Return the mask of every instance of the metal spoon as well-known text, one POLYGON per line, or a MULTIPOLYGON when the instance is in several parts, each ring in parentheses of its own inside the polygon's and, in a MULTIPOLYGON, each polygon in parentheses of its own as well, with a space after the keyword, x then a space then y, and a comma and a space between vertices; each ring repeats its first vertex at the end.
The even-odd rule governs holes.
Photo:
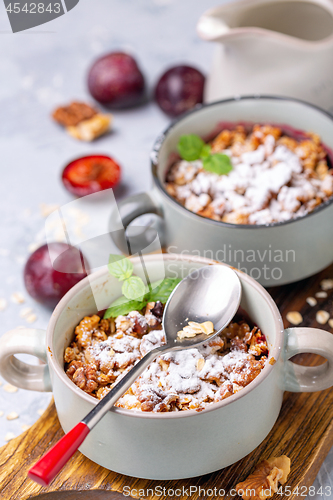
POLYGON ((230 267, 216 265, 203 267, 194 271, 181 281, 171 294, 165 307, 162 322, 167 342, 147 353, 88 414, 84 419, 80 422, 46 453, 28 472, 29 478, 44 486, 48 485, 79 447, 87 435, 155 358, 162 353, 196 347, 201 344, 207 342, 220 333, 230 322, 238 309, 241 297, 241 285, 238 276, 230 267), (201 323, 210 320, 214 326, 214 333, 207 335, 203 333, 191 338, 180 339, 177 334, 190 321, 201 323))

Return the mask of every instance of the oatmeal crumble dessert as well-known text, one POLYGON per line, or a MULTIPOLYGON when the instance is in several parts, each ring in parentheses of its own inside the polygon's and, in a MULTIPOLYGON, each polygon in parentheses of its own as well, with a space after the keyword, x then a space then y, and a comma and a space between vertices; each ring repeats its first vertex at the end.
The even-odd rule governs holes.
POLYGON ((273 496, 278 491, 279 483, 282 485, 286 483, 290 470, 290 459, 285 455, 282 456, 265 460, 259 463, 253 473, 249 475, 246 480, 236 485, 237 493, 245 500, 264 500, 273 496))
POLYGON ((237 224, 266 224, 285 221, 305 215, 330 198, 333 194, 333 170, 329 167, 327 153, 322 144, 318 135, 309 134, 303 139, 297 140, 283 133, 280 128, 268 125, 254 125, 249 133, 244 126, 239 125, 233 130, 224 130, 207 145, 212 154, 220 153, 226 155, 230 158, 232 169, 227 175, 221 175, 204 169, 204 160, 198 159, 192 161, 178 160, 170 168, 166 177, 166 188, 168 193, 190 211, 214 220, 237 224))
MULTIPOLYGON (((116 406, 128 409, 159 412, 178 411, 192 409, 202 410, 208 405, 222 400, 240 391, 259 375, 267 361, 268 349, 265 337, 257 326, 251 326, 241 317, 236 317, 219 336, 198 347, 161 355, 153 361, 125 394, 117 401, 116 406)), ((149 351, 165 342, 165 337, 161 325, 164 306, 159 302, 150 302, 142 311, 132 311, 125 316, 120 315, 114 319, 102 319, 97 315, 85 317, 75 329, 75 337, 70 347, 66 349, 64 357, 66 374, 79 388, 99 399, 103 398, 114 385, 149 351)))

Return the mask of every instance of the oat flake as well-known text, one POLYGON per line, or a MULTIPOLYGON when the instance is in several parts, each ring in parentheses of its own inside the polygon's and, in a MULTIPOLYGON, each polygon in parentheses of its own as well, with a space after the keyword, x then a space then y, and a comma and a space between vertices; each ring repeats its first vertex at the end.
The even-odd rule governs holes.
POLYGON ((325 279, 321 281, 320 285, 323 290, 329 290, 333 289, 333 279, 325 279))
POLYGON ((22 293, 18 292, 14 292, 11 296, 12 303, 13 302, 17 304, 21 304, 25 302, 25 299, 22 293))
POLYGON ((333 319, 329 319, 328 323, 331 328, 333 328, 333 319))
POLYGON ((4 411, 0 410, 0 416, 1 418, 4 414, 4 411))
POLYGON ((16 412, 12 412, 8 414, 7 414, 6 418, 8 419, 6 420, 10 420, 9 421, 17 419, 19 416, 16 412))
POLYGON ((61 207, 57 204, 51 204, 41 203, 40 206, 40 210, 41 214, 43 217, 47 217, 53 212, 56 210, 57 210, 61 207))
POLYGON ((326 324, 330 317, 330 315, 327 311, 321 310, 317 312, 316 317, 317 322, 321 324, 326 324))
POLYGON ((287 313, 286 318, 290 323, 294 325, 299 325, 301 322, 302 324, 303 319, 302 315, 298 312, 296 311, 292 311, 287 313))
POLYGON ((317 305, 317 300, 313 297, 308 297, 306 300, 306 301, 311 307, 315 307, 313 306, 317 305))
POLYGON ((200 371, 201 371, 205 364, 205 362, 204 358, 199 358, 197 361, 197 370, 200 371))
POLYGON ((6 384, 4 387, 4 390, 9 393, 14 393, 18 391, 18 388, 10 384, 6 384))
POLYGON ((7 301, 4 299, 0 299, 0 311, 3 311, 7 306, 7 301))
POLYGON ((26 321, 29 323, 34 323, 37 319, 37 318, 36 314, 31 314, 26 317, 26 321))
POLYGON ((4 438, 5 441, 8 442, 16 437, 14 433, 10 432, 6 433, 6 434, 4 438))
POLYGON ((19 315, 23 318, 27 316, 31 313, 32 313, 32 308, 28 307, 24 308, 20 311, 19 315))

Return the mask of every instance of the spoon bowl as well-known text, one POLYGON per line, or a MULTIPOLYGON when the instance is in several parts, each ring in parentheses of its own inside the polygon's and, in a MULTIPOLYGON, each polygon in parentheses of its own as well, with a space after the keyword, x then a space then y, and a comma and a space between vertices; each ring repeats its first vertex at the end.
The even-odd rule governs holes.
POLYGON ((208 341, 213 337, 221 333, 223 329, 227 326, 238 310, 241 298, 241 283, 236 273, 230 267, 210 265, 194 271, 181 281, 173 291, 170 296, 165 307, 162 322, 166 338, 166 345, 170 350, 192 348, 208 341), (203 333, 190 338, 179 338, 178 333, 189 321, 200 323, 211 321, 214 326, 214 332, 209 335, 203 333))

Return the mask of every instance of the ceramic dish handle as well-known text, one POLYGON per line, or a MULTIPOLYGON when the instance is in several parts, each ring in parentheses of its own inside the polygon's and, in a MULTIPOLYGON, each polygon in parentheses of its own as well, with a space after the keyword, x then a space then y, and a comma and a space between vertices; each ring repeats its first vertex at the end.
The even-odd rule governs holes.
POLYGON ((20 328, 9 331, 0 338, 0 372, 1 376, 14 386, 28 390, 51 392, 52 388, 47 364, 41 365, 31 365, 20 360, 15 357, 16 354, 27 354, 32 355, 47 363, 45 339, 46 331, 37 329, 20 328))
POLYGON ((326 331, 313 328, 290 328, 285 330, 285 345, 284 354, 285 358, 284 375, 284 390, 292 392, 313 392, 327 389, 333 386, 333 335, 326 331), (317 354, 323 357, 327 360, 324 364, 314 367, 300 366, 288 360, 293 356, 302 353, 312 353, 317 354))
POLYGON ((117 206, 111 213, 109 224, 109 230, 113 241, 121 252, 125 254, 131 253, 129 251, 127 242, 123 230, 120 231, 113 228, 119 227, 119 214, 121 219, 123 227, 126 230, 130 223, 138 217, 147 214, 155 214, 162 217, 162 211, 158 204, 154 201, 153 196, 149 193, 140 193, 126 198, 117 203, 117 206))

